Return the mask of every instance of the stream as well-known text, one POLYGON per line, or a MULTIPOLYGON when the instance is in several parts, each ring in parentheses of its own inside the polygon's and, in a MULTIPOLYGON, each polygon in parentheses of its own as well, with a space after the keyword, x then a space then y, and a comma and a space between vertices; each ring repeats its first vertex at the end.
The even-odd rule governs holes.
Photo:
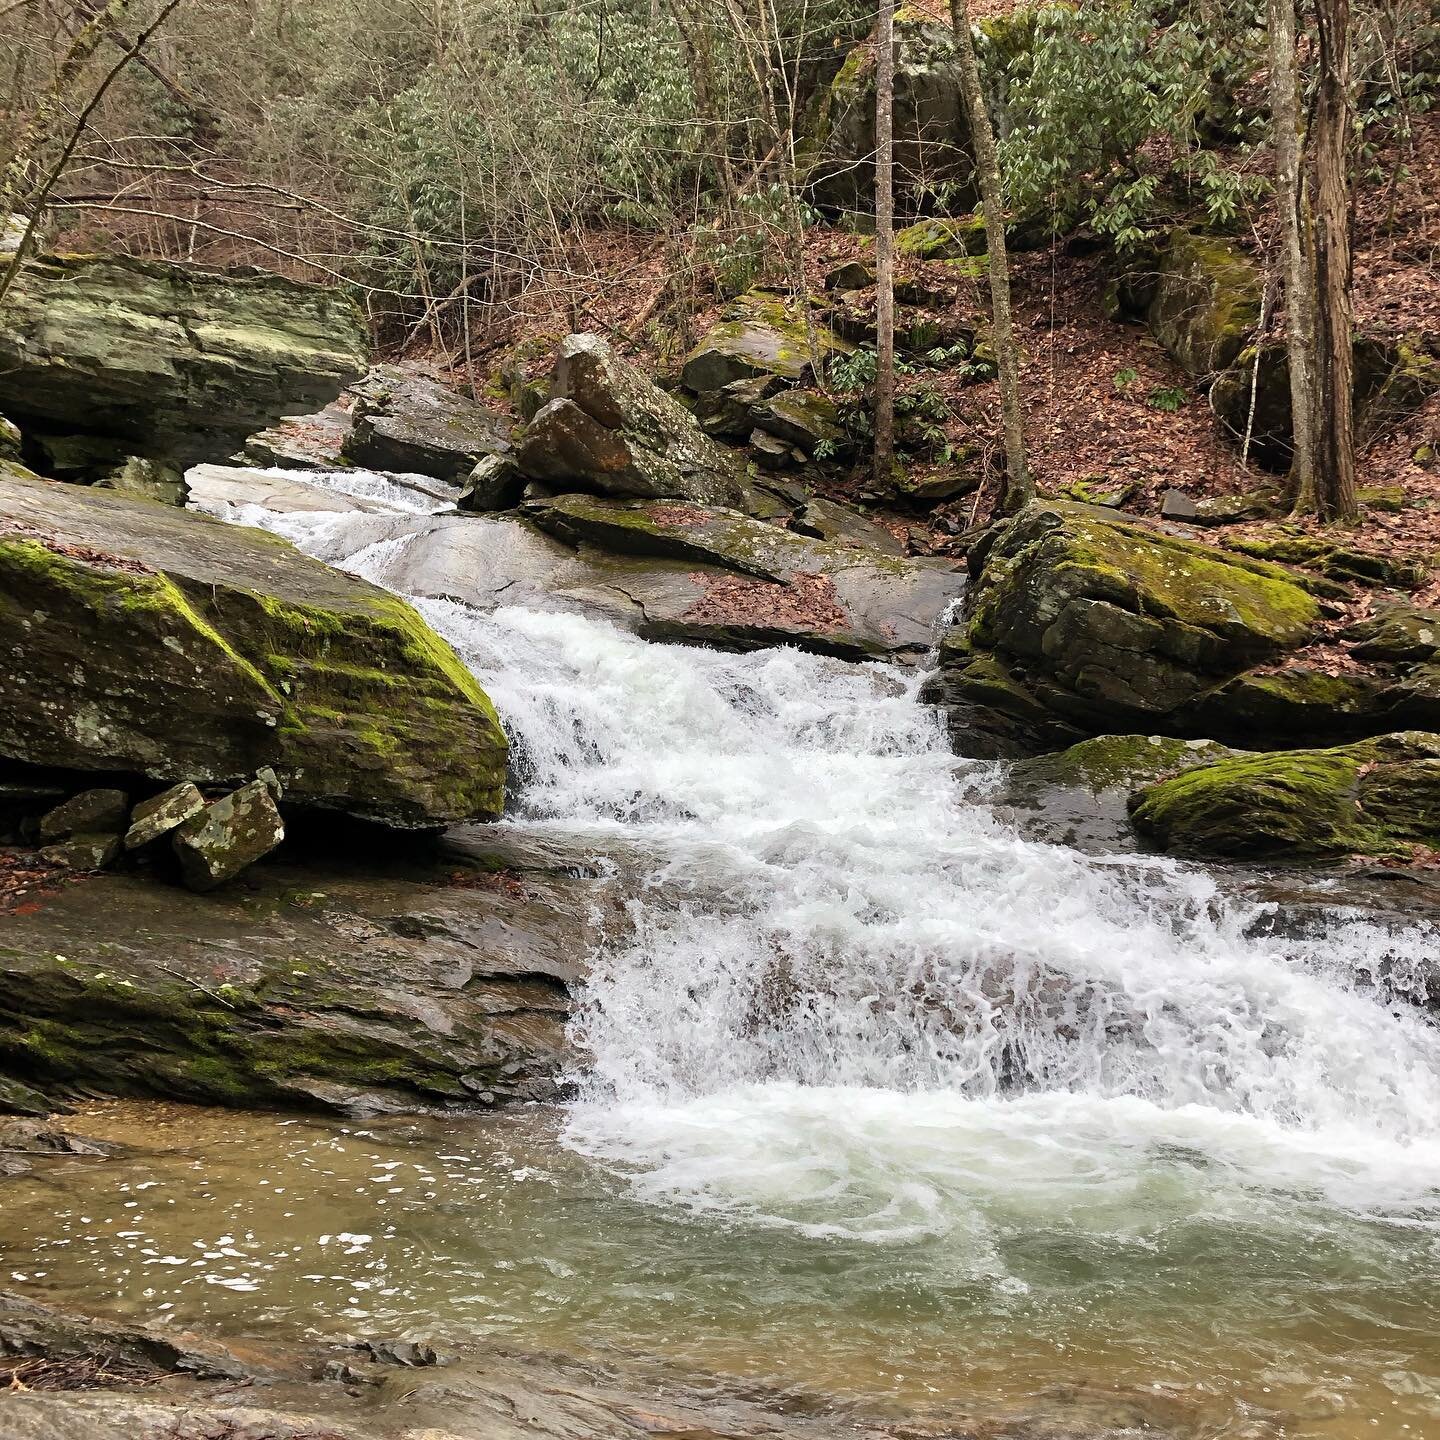
MULTIPOLYGON (((1397 933, 1341 913, 1321 940, 1252 939, 1254 912, 1203 869, 1153 857, 1098 857, 1023 840, 980 803, 990 768, 954 757, 936 716, 916 702, 920 674, 776 649, 743 655, 647 643, 575 610, 505 607, 486 613, 424 597, 416 605, 480 678, 512 734, 517 787, 505 826, 579 856, 621 857, 638 870, 624 935, 599 947, 575 1025, 590 1059, 572 1103, 476 1117, 355 1123, 107 1101, 88 1108, 75 1128, 135 1147, 106 1163, 71 1158, 8 1185, 0 1275, 132 1313, 246 1333, 494 1335, 516 1344, 661 1354, 697 1368, 905 1402, 1031 1395, 1050 1385, 1133 1387, 1182 1404, 1200 1436, 1336 1439, 1440 1435, 1440 1035, 1422 1013, 1354 983, 1358 969, 1423 961, 1437 950, 1428 924, 1397 933)), ((263 526, 381 585, 440 502, 381 476, 292 472, 286 479, 358 495, 398 519, 382 541, 365 515, 227 507, 226 519, 263 526)))

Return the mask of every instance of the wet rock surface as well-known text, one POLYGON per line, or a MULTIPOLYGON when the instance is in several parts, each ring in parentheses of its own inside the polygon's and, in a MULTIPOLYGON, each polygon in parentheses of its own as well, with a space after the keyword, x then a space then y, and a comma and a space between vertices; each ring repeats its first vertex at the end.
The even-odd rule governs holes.
POLYGON ((1093 507, 1040 501, 994 533, 991 543, 972 553, 972 578, 963 619, 942 640, 940 668, 928 695, 951 709, 958 743, 978 753, 1014 755, 1061 748, 1090 734, 1143 730, 1224 737, 1230 727, 1219 688, 1239 673, 1302 645, 1316 634, 1321 607, 1295 575, 1275 565, 1226 555, 1093 507))
POLYGON ((553 1098, 571 1053, 563 1029, 569 1014, 568 985, 579 976, 594 943, 594 919, 605 883, 576 873, 573 856, 562 870, 489 844, 487 830, 463 831, 429 859, 402 864, 371 853, 362 871, 348 860, 272 863, 250 870, 238 884, 202 898, 142 875, 109 874, 80 880, 5 921, 0 953, 0 1110, 7 1080, 53 1105, 82 1094, 152 1095, 251 1107, 299 1106, 357 1113, 491 1104, 509 1098, 553 1098))
POLYGON ((0 1417, 13 1440, 294 1440, 632 1440, 637 1433, 697 1440, 751 1440, 758 1436, 812 1440, 916 1440, 922 1436, 960 1440, 1124 1440, 1140 1432, 1159 1440, 1201 1440, 1204 1430, 1189 1404, 1175 1397, 1081 1386, 1061 1387, 1011 1406, 936 1406, 920 1411, 845 1402, 820 1394, 685 1372, 663 1362, 625 1354, 583 1358, 527 1353, 485 1341, 442 1346, 375 1338, 350 1345, 320 1341, 286 1345, 252 1340, 231 1347, 206 1337, 76 1315, 11 1292, 0 1292, 0 1374, 28 1375, 37 1384, 0 1397, 0 1417))
POLYGON ((509 448, 509 424, 468 396, 428 376, 400 366, 378 366, 354 390, 356 401, 349 432, 342 441, 342 454, 348 463, 376 470, 419 474, 450 482, 461 482, 483 457, 502 453, 509 448))

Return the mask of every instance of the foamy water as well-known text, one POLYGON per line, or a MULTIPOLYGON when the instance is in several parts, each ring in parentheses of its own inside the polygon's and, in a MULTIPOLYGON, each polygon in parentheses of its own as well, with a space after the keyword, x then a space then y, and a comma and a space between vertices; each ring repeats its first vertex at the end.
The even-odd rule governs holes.
MULTIPOLYGON (((885 1243, 963 1235, 966 1265, 984 1274, 994 1230, 1027 1220, 1114 1232, 1167 1205, 1285 1226, 1312 1205, 1429 1227, 1440 1213, 1440 1033, 1419 1014, 1354 986, 1350 977, 1388 957, 1403 968, 1436 951, 1429 925, 1397 934, 1349 916, 1307 942, 1246 939, 1253 911, 1226 900, 1204 871, 1153 858, 1101 859, 1020 839, 968 796, 973 767, 952 757, 937 718, 915 701, 920 677, 880 665, 855 666, 786 650, 737 655, 647 643, 585 616, 509 607, 483 614, 450 601, 416 601, 490 691, 514 741, 519 788, 508 823, 599 852, 618 845, 656 859, 630 901, 630 937, 596 954, 576 1033, 592 1057, 565 1131, 569 1145, 621 1170, 642 1197, 751 1224, 885 1243), (1151 1185, 1179 1156, 1192 1183, 1151 1185)), ((409 491, 393 507, 412 519, 376 541, 373 517, 233 512, 379 584, 426 518, 409 491)), ((290 478, 327 485, 353 482, 302 472, 290 478)))

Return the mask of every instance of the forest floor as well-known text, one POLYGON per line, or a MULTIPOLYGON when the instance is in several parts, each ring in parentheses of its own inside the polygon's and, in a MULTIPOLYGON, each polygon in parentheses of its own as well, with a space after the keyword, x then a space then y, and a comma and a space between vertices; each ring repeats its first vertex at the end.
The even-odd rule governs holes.
MULTIPOLYGON (((1015 315, 1023 352, 1021 383, 1031 461, 1042 493, 1061 495, 1078 482, 1125 493, 1124 510, 1156 516, 1172 487, 1197 500, 1276 486, 1279 478, 1243 461, 1239 445, 1221 429, 1204 395, 1139 324, 1115 320, 1102 301, 1115 264, 1108 248, 1082 234, 1012 258, 1015 315)), ((472 355, 472 374, 457 368, 453 378, 484 393, 499 360, 519 346, 535 376, 547 370, 546 338, 560 336, 575 324, 608 333, 657 375, 673 374, 688 347, 717 319, 727 300, 706 287, 704 272, 672 242, 630 232, 592 231, 578 237, 570 276, 556 274, 537 286, 500 347, 472 355), (577 308, 575 270, 593 275, 577 308), (682 270, 692 277, 687 294, 674 279, 682 270)), ((1419 333, 1440 344, 1440 114, 1419 117, 1403 154, 1379 154, 1357 198, 1355 307, 1357 328, 1386 337, 1419 333)), ((1415 457, 1425 446, 1440 447, 1439 394, 1414 415, 1366 439, 1358 468, 1361 487, 1403 487, 1407 503, 1397 512, 1370 509, 1345 543, 1431 564, 1440 559, 1440 469, 1415 457)), ((900 391, 924 386, 943 397, 953 417, 943 427, 952 444, 996 445, 999 409, 997 387, 954 370, 924 369, 900 379, 900 391)), ((923 549, 948 550, 994 497, 983 494, 925 509, 877 506, 923 549)), ((845 260, 866 256, 869 242, 859 236, 818 225, 807 232, 803 261, 807 284, 818 295, 826 273, 845 260)), ((960 279, 947 263, 900 259, 898 277, 956 293, 955 307, 980 316, 989 307, 986 282, 960 279)), ((1272 216, 1262 209, 1234 237, 1274 272, 1279 260, 1272 216)), ((870 481, 862 468, 820 485, 836 498, 866 499, 870 481)), ((1284 314, 1271 313, 1266 332, 1278 340, 1283 334, 1284 314)), ((789 277, 780 271, 756 282, 783 285, 789 277)))

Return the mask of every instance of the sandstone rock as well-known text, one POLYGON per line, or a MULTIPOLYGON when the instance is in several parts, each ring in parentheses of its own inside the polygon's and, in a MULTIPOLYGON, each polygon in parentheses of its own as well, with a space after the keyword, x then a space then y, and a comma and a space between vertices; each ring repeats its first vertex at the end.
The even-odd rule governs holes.
POLYGON ((99 488, 111 490, 129 497, 178 507, 185 504, 188 492, 183 473, 176 467, 166 463, 132 455, 119 466, 105 473, 95 482, 99 488))
POLYGON ((570 494, 525 507, 543 529, 580 546, 600 546, 616 555, 685 561, 708 568, 668 577, 664 570, 627 574, 621 562, 608 562, 616 584, 647 607, 641 632, 653 638, 697 640, 736 649, 783 642, 852 658, 889 654, 916 659, 929 647, 933 624, 959 591, 959 578, 950 562, 902 559, 889 547, 823 542, 721 508, 608 501, 570 494))
POLYGON ((1350 853, 1405 854, 1413 843, 1434 846, 1440 841, 1440 734, 1404 732, 1327 750, 1282 751, 1219 760, 1144 788, 1134 798, 1131 815, 1137 828, 1167 849, 1188 854, 1228 856, 1317 855, 1350 853))
POLYGON ((848 545, 895 555, 903 555, 906 547, 890 531, 854 510, 822 497, 811 496, 791 522, 791 528, 797 532, 836 544, 848 545))
POLYGON ((131 453, 185 462, 228 454, 252 432, 282 415, 312 410, 330 401, 365 368, 364 325, 358 310, 346 296, 259 271, 214 272, 122 256, 45 256, 28 263, 8 295, 0 324, 0 407, 26 427, 72 429, 124 439, 131 453))
POLYGON ((124 846, 127 851, 137 849, 167 834, 204 809, 206 802, 197 787, 189 782, 182 782, 135 806, 130 816, 130 825, 124 836, 124 846))
POLYGON ((108 833, 85 834, 81 833, 54 844, 41 847, 39 853, 43 859, 69 869, 85 871, 99 871, 109 866, 121 853, 121 838, 118 834, 108 833))
POLYGON ((473 1106, 475 1088, 505 1099, 556 1099, 564 1072, 576 1061, 564 1029, 572 1011, 566 986, 578 981, 598 937, 596 917, 603 908, 614 926, 609 885, 570 853, 548 861, 490 848, 488 831, 473 831, 437 853, 376 854, 361 872, 350 859, 286 859, 283 852, 249 872, 244 883, 201 896, 151 879, 111 872, 56 892, 41 909, 6 917, 0 956, 0 1100, 9 1081, 21 1076, 32 1099, 54 1108, 82 1095, 140 1095, 255 1108, 313 1108, 349 1114, 473 1106), (516 884, 484 883, 502 864, 516 884))
POLYGON ((733 504, 743 499, 744 487, 735 459, 701 432, 692 414, 594 335, 572 335, 562 343, 553 385, 556 398, 544 406, 526 428, 517 446, 516 459, 523 473, 539 481, 613 495, 694 500, 702 503, 733 504))
POLYGON ((942 640, 941 664, 928 695, 949 707, 957 743, 976 753, 1024 753, 1061 747, 1092 734, 1142 730, 1175 731, 1185 708, 1235 674, 1307 641, 1321 616, 1317 601, 1278 566, 1228 556, 1101 511, 1062 502, 1038 502, 996 533, 992 543, 971 555, 975 576, 967 596, 965 620, 942 640))
POLYGON ((289 417, 249 437, 245 442, 243 457, 249 464, 267 467, 332 470, 345 468, 344 446, 354 426, 352 413, 337 402, 311 415, 289 417))
POLYGON ((406 603, 355 577, 334 572, 273 535, 90 489, 22 479, 0 481, 0 756, 32 764, 214 784, 237 784, 268 764, 282 777, 293 802, 402 826, 430 826, 500 812, 507 748, 493 708, 468 671, 406 603))
MULTIPOLYGON (((895 17, 896 60, 893 111, 894 181, 898 209, 912 213, 921 196, 944 184, 960 202, 975 194, 969 137, 951 28, 917 11, 904 10, 895 17)), ((875 134, 875 73, 873 43, 866 41, 852 49, 830 85, 818 93, 806 118, 802 163, 808 162, 807 186, 812 199, 825 210, 847 215, 873 215, 875 134)))
POLYGON ((873 267, 857 260, 851 260, 843 263, 826 274, 823 284, 826 290, 848 291, 865 289, 874 286, 876 282, 876 275, 873 267))
POLYGON ((171 839, 186 884, 194 891, 208 891, 236 877, 250 865, 276 848, 284 838, 284 825, 267 783, 257 780, 204 807, 176 828, 171 839))
POLYGON ((97 788, 81 792, 45 814, 39 822, 39 836, 43 841, 62 840, 79 833, 100 834, 119 834, 125 831, 129 800, 123 791, 110 788, 97 788))
POLYGON ((984 216, 972 215, 958 219, 932 218, 919 221, 896 232, 894 245, 899 255, 922 260, 952 260, 983 255, 988 250, 984 216))
POLYGON ((726 307, 722 320, 703 336, 686 358, 681 371, 681 383, 698 395, 707 395, 735 382, 757 378, 772 378, 788 385, 813 379, 816 368, 834 355, 848 353, 852 347, 834 334, 819 314, 812 314, 808 327, 803 311, 778 291, 750 291, 726 307))
POLYGON ((19 427, 2 415, 0 415, 0 461, 19 461, 21 457, 22 436, 19 427))
POLYGON ((1368 618, 1353 623, 1341 632, 1341 638, 1350 643, 1350 653, 1357 659, 1368 662, 1395 663, 1426 661, 1440 653, 1440 611, 1409 606, 1387 606, 1368 618))
POLYGON ((1424 582, 1428 575, 1427 568, 1415 562, 1343 544, 1307 533, 1298 526, 1278 525, 1237 538, 1226 537, 1222 542, 1228 549, 1278 563, 1303 566, 1337 582, 1412 588, 1424 582))
POLYGON ((1006 768, 1000 788, 980 797, 997 806, 1030 838, 1095 851, 1132 850, 1137 838, 1128 816, 1131 793, 1161 779, 1229 756, 1235 752, 1210 740, 1190 740, 1150 735, 1104 735, 1054 753, 1022 760, 1006 768))
POLYGON ((425 375, 400 366, 379 366, 353 389, 357 398, 351 430, 343 442, 343 456, 349 463, 376 470, 426 475, 449 482, 462 482, 484 457, 504 453, 509 447, 508 424, 468 397, 425 375))

